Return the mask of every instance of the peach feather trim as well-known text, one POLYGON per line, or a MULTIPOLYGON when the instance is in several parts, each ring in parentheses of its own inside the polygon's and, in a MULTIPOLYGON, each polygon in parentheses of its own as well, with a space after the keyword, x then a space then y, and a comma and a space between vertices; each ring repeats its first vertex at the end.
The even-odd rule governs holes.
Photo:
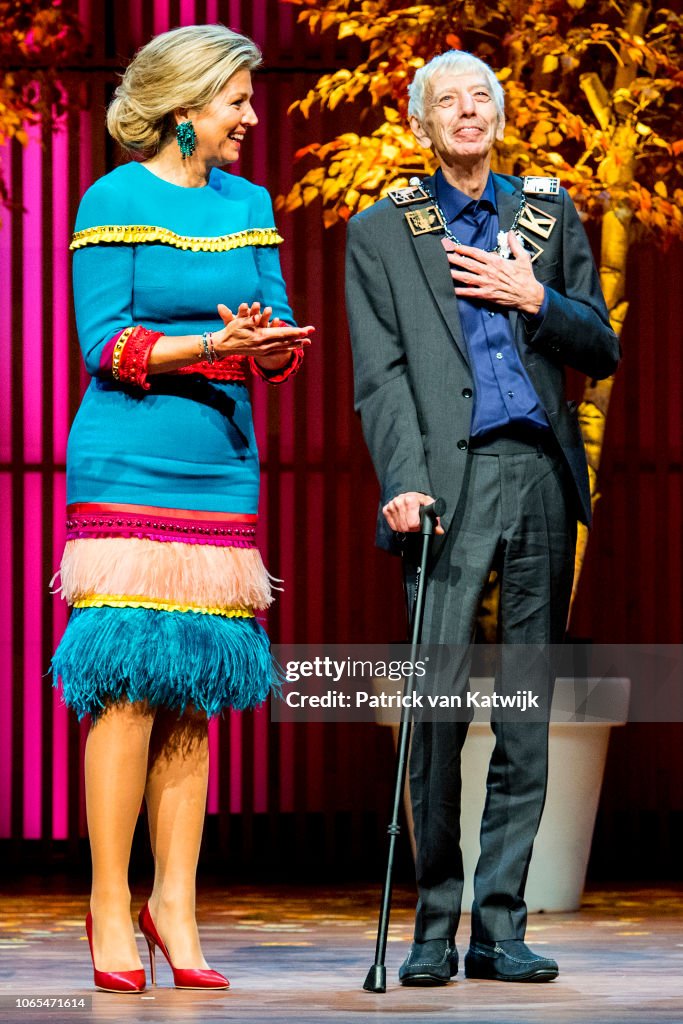
POLYGON ((98 595, 135 595, 139 598, 175 604, 215 608, 251 608, 264 611, 272 603, 275 578, 269 575, 257 549, 185 543, 174 541, 161 542, 142 538, 90 538, 67 541, 59 570, 52 582, 61 576, 61 584, 56 590, 71 604, 98 595))

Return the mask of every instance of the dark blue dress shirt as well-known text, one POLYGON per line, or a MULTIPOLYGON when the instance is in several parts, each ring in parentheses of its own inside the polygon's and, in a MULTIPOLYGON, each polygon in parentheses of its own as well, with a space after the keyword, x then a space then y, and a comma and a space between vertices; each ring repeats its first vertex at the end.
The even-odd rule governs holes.
MULTIPOLYGON (((549 422, 520 358, 506 309, 471 298, 458 297, 459 314, 469 354, 475 389, 470 437, 478 438, 512 425, 543 430, 549 428, 549 422)), ((447 182, 439 169, 436 176, 437 199, 451 231, 461 243, 487 250, 495 249, 500 228, 493 180, 490 174, 480 200, 474 200, 447 182)), ((546 301, 532 321, 541 321, 546 301)))

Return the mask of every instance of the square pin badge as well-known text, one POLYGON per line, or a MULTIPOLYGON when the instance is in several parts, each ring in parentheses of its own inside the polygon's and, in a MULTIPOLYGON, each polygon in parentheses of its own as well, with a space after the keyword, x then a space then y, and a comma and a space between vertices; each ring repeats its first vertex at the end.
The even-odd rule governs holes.
POLYGON ((560 182, 558 177, 530 176, 523 177, 523 191, 525 194, 540 195, 558 195, 560 190, 560 182))

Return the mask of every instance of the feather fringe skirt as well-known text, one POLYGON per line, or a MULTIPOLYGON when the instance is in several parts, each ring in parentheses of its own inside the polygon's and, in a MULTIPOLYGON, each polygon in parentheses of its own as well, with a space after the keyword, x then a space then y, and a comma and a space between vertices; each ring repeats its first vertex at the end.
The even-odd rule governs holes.
POLYGON ((65 702, 77 712, 79 719, 88 714, 95 718, 113 703, 143 701, 149 705, 176 708, 181 714, 188 705, 204 711, 211 717, 227 707, 242 710, 261 704, 277 684, 267 634, 254 618, 228 617, 192 612, 171 612, 132 607, 103 606, 74 609, 62 640, 53 658, 53 671, 61 680, 65 702))
POLYGON ((271 581, 257 548, 230 547, 132 538, 67 540, 59 573, 61 584, 58 591, 72 606, 102 595, 113 595, 201 608, 247 608, 265 611, 272 602, 271 581))
POLYGON ((255 546, 229 546, 224 542, 187 542, 146 537, 80 536, 67 540, 59 573, 60 583, 56 590, 73 608, 69 623, 51 663, 56 686, 60 680, 65 701, 81 718, 87 714, 96 718, 111 704, 140 701, 183 711, 190 706, 214 716, 226 708, 242 710, 261 704, 278 684, 267 635, 254 616, 272 602, 273 583, 255 546))

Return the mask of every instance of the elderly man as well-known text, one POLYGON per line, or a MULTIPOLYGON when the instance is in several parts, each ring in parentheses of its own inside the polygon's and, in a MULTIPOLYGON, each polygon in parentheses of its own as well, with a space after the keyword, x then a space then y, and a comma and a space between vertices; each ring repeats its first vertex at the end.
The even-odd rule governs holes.
MULTIPOLYGON (((508 694, 527 684, 513 645, 559 643, 563 639, 572 582, 577 518, 589 522, 590 502, 585 456, 576 417, 564 398, 564 366, 598 379, 614 373, 619 354, 585 233, 569 196, 554 178, 515 178, 490 172, 492 150, 504 127, 504 93, 491 68, 470 54, 451 50, 419 69, 410 89, 409 124, 420 145, 433 148, 440 167, 434 176, 396 191, 349 221, 347 262, 347 305, 354 359, 356 405, 381 486, 378 544, 394 551, 402 546, 410 577, 411 534, 419 529, 419 507, 441 495, 447 502, 428 582, 423 640, 465 646, 471 641, 482 591, 493 568, 500 579, 499 633, 503 648, 496 689, 508 694)), ((547 981, 558 976, 557 962, 535 954, 524 942, 526 922, 525 881, 546 793, 548 722, 513 721, 500 715, 492 724, 496 739, 488 774, 466 976, 507 981, 547 981)), ((417 721, 413 733, 410 780, 417 846, 417 906, 414 942, 398 976, 404 985, 445 984, 458 970, 455 942, 463 885, 460 833, 460 754, 468 723, 417 721)))

